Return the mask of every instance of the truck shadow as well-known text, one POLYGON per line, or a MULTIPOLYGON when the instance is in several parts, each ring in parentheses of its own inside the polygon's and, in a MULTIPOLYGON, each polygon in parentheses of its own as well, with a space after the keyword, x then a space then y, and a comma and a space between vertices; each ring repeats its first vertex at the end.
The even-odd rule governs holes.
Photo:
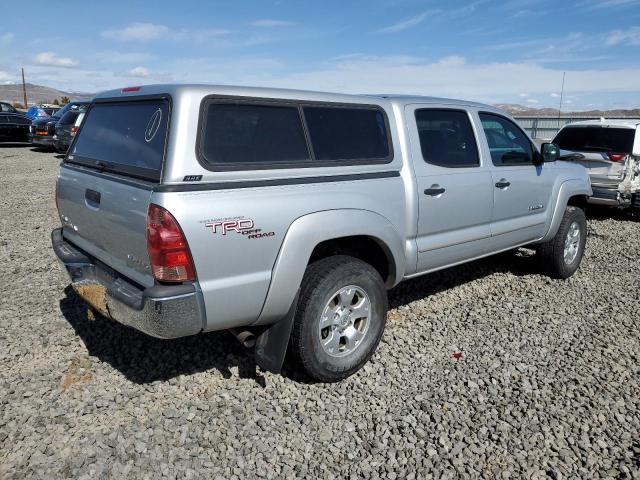
POLYGON ((594 205, 589 205, 586 211, 586 216, 588 220, 606 220, 610 219, 620 221, 625 221, 640 222, 640 211, 628 210, 622 210, 617 208, 594 205))
MULTIPOLYGON (((253 379, 264 388, 265 380, 256 367, 253 351, 242 347, 232 335, 225 331, 214 332, 171 340, 163 340, 155 338, 106 318, 96 313, 89 314, 89 306, 69 285, 64 291, 65 296, 60 302, 61 312, 85 345, 89 354, 110 365, 134 383, 145 384, 157 381, 165 381, 181 375, 189 375, 214 369, 218 370, 224 378, 230 379, 235 376, 245 379, 253 379)), ((536 274, 535 260, 522 251, 505 253, 404 282, 389 292, 389 307, 395 308, 446 290, 498 272, 509 272, 516 275, 536 274)), ((283 376, 300 383, 314 382, 288 361, 282 371, 283 376)))
POLYGON ((80 296, 69 286, 64 290, 65 296, 60 302, 60 308, 64 316, 85 345, 89 354, 107 363, 120 372, 129 380, 138 384, 144 384, 156 381, 165 381, 181 375, 189 375, 213 369, 218 370, 227 380, 236 375, 242 378, 255 379, 260 385, 264 384, 264 378, 257 371, 252 351, 245 349, 227 331, 215 332, 171 340, 164 340, 155 338, 106 318, 96 313, 89 314, 89 307, 80 296), (237 367, 237 374, 231 371, 237 367))
POLYGON ((457 266, 435 272, 410 280, 401 283, 389 291, 389 309, 397 308, 427 297, 496 273, 509 273, 517 276, 521 276, 544 273, 533 251, 526 249, 515 249, 457 266))

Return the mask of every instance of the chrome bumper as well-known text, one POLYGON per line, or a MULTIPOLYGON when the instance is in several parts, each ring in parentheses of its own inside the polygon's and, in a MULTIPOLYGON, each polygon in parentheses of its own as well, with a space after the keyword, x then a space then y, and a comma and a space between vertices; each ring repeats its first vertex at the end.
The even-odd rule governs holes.
POLYGON ((90 304, 102 314, 120 323, 134 328, 154 337, 168 339, 192 335, 201 332, 205 324, 204 306, 199 288, 194 284, 186 284, 166 286, 160 285, 142 289, 120 276, 108 267, 83 252, 63 238, 61 229, 57 229, 52 232, 52 243, 54 251, 60 262, 66 269, 71 279, 73 288, 90 304))

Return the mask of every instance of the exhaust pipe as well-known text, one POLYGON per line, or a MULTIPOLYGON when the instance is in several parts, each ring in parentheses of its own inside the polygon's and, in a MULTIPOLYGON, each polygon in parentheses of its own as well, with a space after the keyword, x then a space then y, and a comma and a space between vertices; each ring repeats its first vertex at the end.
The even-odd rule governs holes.
POLYGON ((256 338, 254 334, 247 330, 241 330, 234 328, 227 329, 244 347, 249 348, 254 347, 256 342, 256 338))

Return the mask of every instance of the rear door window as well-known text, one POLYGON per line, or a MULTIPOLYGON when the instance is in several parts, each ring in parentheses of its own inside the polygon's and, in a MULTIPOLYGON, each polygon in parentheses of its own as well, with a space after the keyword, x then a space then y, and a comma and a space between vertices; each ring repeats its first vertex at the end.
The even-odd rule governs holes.
POLYGON ((559 132, 554 141, 561 149, 565 150, 587 152, 607 152, 629 154, 632 152, 635 133, 635 129, 621 128, 615 128, 594 126, 592 127, 566 127, 559 132))
POLYGON ((201 155, 207 163, 222 167, 235 168, 244 165, 275 164, 298 164, 310 159, 299 111, 296 106, 271 105, 266 104, 222 103, 209 103, 206 108, 202 130, 201 155))
POLYGON ((464 111, 454 110, 418 109, 415 114, 421 149, 424 161, 433 165, 451 168, 476 167, 480 165, 477 146, 474 134, 468 114, 464 111))
POLYGON ((390 158, 390 150, 385 119, 381 110, 372 108, 332 106, 304 106, 303 110, 315 158, 320 161, 361 160, 384 160, 390 158))
POLYGON ((68 160, 93 166, 110 171, 153 180, 160 179, 165 150, 169 112, 168 100, 158 99, 156 100, 123 102, 97 103, 90 108, 85 117, 81 131, 77 137, 68 160))

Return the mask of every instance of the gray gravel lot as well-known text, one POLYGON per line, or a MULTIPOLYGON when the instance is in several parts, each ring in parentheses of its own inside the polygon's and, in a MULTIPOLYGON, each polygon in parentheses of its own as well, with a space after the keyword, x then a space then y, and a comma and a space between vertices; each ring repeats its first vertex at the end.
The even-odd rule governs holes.
POLYGON ((256 373, 251 354, 224 331, 175 341, 160 341, 101 318, 90 319, 85 305, 74 295, 50 248, 49 232, 58 225, 54 202, 54 182, 59 160, 54 154, 0 145, 0 478, 113 478, 254 478, 457 478, 640 478, 640 333, 640 222, 620 214, 601 211, 589 214, 589 241, 581 270, 569 281, 551 280, 537 273, 535 256, 505 254, 405 283, 391 292, 388 328, 376 356, 359 374, 337 385, 313 384, 289 368, 282 376, 256 373))

